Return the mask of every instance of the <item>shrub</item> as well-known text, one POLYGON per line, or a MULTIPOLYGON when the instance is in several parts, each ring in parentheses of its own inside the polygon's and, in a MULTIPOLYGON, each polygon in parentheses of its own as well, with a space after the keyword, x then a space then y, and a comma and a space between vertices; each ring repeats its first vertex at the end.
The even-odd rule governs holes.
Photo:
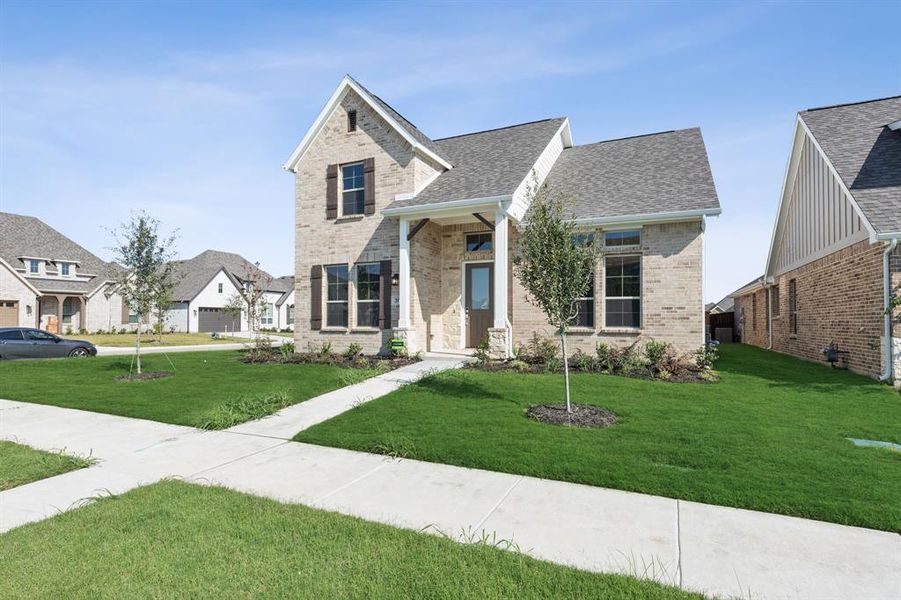
POLYGON ((529 354, 532 362, 547 365, 550 361, 559 360, 559 350, 555 341, 551 339, 542 337, 535 331, 529 345, 529 354))
POLYGON ((643 351, 650 367, 655 370, 659 370, 667 359, 668 355, 672 355, 670 345, 665 342, 658 342, 650 339, 645 345, 643 351))
POLYGON ((599 370, 604 371, 612 371, 613 367, 613 352, 608 344, 602 342, 597 344, 596 352, 599 370))
POLYGON ((488 339, 482 339, 476 347, 474 355, 480 365, 486 365, 491 361, 490 350, 490 345, 488 339))
POLYGON ((564 364, 562 358, 555 356, 544 362, 545 371, 550 372, 558 372, 563 370, 564 364))
POLYGON ((278 350, 281 357, 282 361, 286 362, 292 359, 295 352, 295 345, 292 341, 287 343, 285 343, 278 347, 278 350))
POLYGON ((570 363, 575 370, 586 372, 596 372, 600 371, 600 361, 594 356, 584 353, 579 349, 570 359, 570 363))
POLYGON ((521 372, 525 372, 530 370, 530 365, 526 362, 519 359, 515 359, 510 362, 510 367, 517 371, 521 372))
POLYGON ((333 355, 332 346, 331 342, 326 341, 322 343, 318 349, 317 348, 316 354, 321 357, 330 357, 333 355))
POLYGON ((695 351, 694 358, 695 356, 695 361, 698 367, 704 369, 711 369, 719 357, 717 347, 705 344, 695 351))
POLYGON ((362 346, 356 342, 352 342, 347 348, 342 355, 348 359, 354 359, 358 356, 362 354, 362 346))

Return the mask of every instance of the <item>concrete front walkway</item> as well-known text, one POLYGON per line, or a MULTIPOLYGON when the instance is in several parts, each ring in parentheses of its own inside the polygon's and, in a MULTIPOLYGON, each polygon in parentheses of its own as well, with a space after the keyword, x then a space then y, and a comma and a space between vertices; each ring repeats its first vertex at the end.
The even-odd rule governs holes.
MULTIPOLYGON (((220 432, 203 432, 190 428, 54 407, 0 400, 0 437, 50 450, 59 449, 100 458, 96 466, 0 492, 0 532, 75 507, 92 497, 116 494, 175 475, 197 483, 218 485, 287 502, 295 502, 410 529, 444 533, 463 540, 479 539, 483 531, 514 543, 522 553, 587 570, 629 573, 725 597, 782 598, 860 598, 897 600, 901 594, 901 537, 897 534, 573 484, 409 460, 393 460, 376 455, 290 442, 283 439, 355 402, 369 399, 380 391, 380 387, 318 397, 260 421, 220 432)), ((372 382, 387 389, 423 374, 398 371, 372 382)))

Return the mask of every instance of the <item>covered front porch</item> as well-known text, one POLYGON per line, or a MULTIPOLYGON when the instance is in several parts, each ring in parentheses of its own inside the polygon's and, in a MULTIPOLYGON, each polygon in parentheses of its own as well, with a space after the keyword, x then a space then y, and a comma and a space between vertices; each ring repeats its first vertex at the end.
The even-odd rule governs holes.
POLYGON ((79 295, 57 294, 44 294, 38 298, 38 306, 36 327, 57 334, 63 334, 70 330, 75 331, 84 328, 86 308, 86 301, 84 297, 79 295))
POLYGON ((494 356, 507 357, 512 354, 512 327, 509 308, 511 279, 510 258, 511 221, 506 201, 490 201, 477 204, 447 208, 414 207, 398 217, 399 253, 398 280, 398 318, 394 336, 404 339, 409 351, 454 352, 475 348, 486 341, 494 356))

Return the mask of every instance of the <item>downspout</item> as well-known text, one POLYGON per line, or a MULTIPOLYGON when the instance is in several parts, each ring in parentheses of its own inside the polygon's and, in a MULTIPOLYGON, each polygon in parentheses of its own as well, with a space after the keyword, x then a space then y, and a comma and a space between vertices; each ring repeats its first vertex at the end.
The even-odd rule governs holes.
POLYGON ((883 289, 884 301, 883 305, 885 310, 883 343, 885 360, 884 369, 879 381, 886 381, 891 379, 893 374, 893 364, 892 311, 890 310, 891 296, 891 279, 890 256, 898 244, 898 237, 892 239, 883 254, 883 289))
POLYGON ((772 311, 773 300, 772 296, 773 286, 771 285, 767 286, 765 283, 766 296, 767 316, 768 344, 766 349, 771 351, 773 344, 773 328, 772 311))

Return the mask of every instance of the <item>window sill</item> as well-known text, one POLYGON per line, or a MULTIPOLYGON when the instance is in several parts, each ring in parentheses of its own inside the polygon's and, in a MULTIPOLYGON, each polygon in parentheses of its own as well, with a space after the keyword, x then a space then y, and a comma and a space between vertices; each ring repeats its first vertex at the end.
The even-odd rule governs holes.
POLYGON ((346 333, 349 331, 347 328, 337 327, 323 327, 320 331, 323 333, 346 333))
POLYGON ((603 246, 602 248, 603 252, 610 253, 628 252, 633 253, 637 251, 642 251, 642 245, 632 245, 630 246, 603 246))
POLYGON ((383 330, 378 328, 370 327, 356 327, 352 329, 351 328, 350 333, 370 334, 379 333, 383 330))
POLYGON ((567 329, 567 333, 575 335, 590 335, 595 333, 595 329, 592 327, 571 327, 567 329))
POLYGON ((365 215, 363 214, 358 214, 356 215, 345 215, 337 217, 334 221, 337 223, 358 221, 363 219, 365 215))
POLYGON ((617 328, 613 327, 605 328, 600 329, 599 334, 609 334, 632 335, 638 335, 642 333, 642 328, 635 328, 621 327, 617 328))

